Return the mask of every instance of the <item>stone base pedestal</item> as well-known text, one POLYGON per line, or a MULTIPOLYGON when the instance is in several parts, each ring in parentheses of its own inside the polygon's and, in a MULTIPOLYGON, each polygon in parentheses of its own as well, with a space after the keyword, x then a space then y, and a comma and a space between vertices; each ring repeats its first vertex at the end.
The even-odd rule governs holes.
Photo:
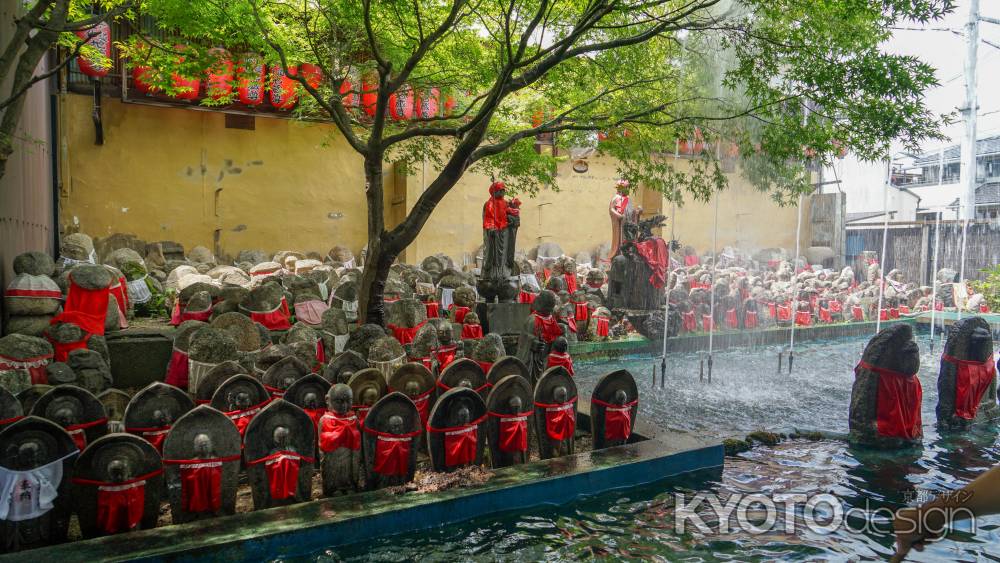
POLYGON ((482 304, 478 306, 485 309, 485 316, 480 311, 480 318, 485 320, 484 333, 489 332, 497 333, 501 335, 519 334, 524 323, 531 314, 530 304, 522 303, 491 303, 489 304, 482 304))

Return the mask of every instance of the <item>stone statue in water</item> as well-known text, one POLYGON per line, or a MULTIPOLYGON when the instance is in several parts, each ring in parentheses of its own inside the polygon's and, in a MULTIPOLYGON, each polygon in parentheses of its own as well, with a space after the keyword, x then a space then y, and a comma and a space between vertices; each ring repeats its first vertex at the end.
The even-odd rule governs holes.
POLYGON ((517 284, 510 281, 514 268, 514 250, 516 243, 516 232, 519 226, 519 203, 516 199, 509 202, 505 198, 505 184, 498 181, 489 186, 490 198, 484 205, 483 214, 484 259, 478 287, 479 293, 489 303, 495 299, 500 302, 512 302, 517 293, 517 284))

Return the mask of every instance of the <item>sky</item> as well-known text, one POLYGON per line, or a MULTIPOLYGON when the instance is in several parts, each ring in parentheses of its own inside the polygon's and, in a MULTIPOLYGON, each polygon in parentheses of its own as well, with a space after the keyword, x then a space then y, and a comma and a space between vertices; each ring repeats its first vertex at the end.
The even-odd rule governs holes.
MULTIPOLYGON (((964 104, 965 94, 964 63, 966 52, 964 37, 947 31, 939 31, 935 29, 946 28, 963 32, 968 18, 969 0, 958 0, 956 10, 941 21, 932 22, 925 25, 911 24, 906 27, 925 28, 919 31, 897 30, 887 45, 888 50, 902 54, 914 55, 936 68, 936 76, 941 84, 927 93, 928 106, 935 112, 942 113, 952 112, 964 104)), ((978 86, 979 108, 977 124, 979 138, 992 134, 1000 134, 1000 57, 1000 25, 980 22, 980 37, 997 45, 993 47, 980 41, 978 56, 978 86)), ((980 0, 980 15, 1000 19, 1000 0, 980 0)), ((956 145, 964 133, 964 124, 959 119, 943 131, 956 145)), ((940 144, 934 143, 929 150, 940 144)))

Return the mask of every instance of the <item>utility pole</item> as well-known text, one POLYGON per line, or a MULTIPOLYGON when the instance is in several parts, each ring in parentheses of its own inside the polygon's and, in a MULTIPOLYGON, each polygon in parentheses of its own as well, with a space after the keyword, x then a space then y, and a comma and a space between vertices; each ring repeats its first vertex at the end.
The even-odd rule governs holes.
POLYGON ((965 35, 967 50, 964 70, 966 85, 966 105, 964 109, 965 125, 965 141, 962 145, 962 153, 961 178, 964 188, 960 200, 960 218, 964 220, 971 220, 975 218, 975 212, 977 164, 977 131, 976 127, 977 101, 977 60, 979 37, 979 0, 969 0, 969 14, 965 35))

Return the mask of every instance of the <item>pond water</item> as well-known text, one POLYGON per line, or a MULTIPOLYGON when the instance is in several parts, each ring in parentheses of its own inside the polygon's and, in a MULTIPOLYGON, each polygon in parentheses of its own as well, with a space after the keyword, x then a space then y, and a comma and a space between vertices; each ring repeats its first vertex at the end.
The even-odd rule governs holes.
MULTIPOLYGON (((1000 461, 997 433, 988 429, 943 438, 935 431, 936 377, 941 346, 932 354, 926 335, 920 339, 922 358, 924 448, 910 452, 887 454, 853 449, 838 440, 784 442, 773 447, 759 446, 735 458, 727 458, 724 470, 584 500, 558 508, 546 507, 520 514, 507 514, 440 529, 391 537, 370 544, 341 547, 312 555, 313 561, 366 560, 516 560, 598 558, 653 559, 693 561, 770 560, 879 560, 893 554, 885 508, 894 510, 941 492, 957 489, 1000 461), (800 503, 791 520, 760 534, 737 530, 703 533, 688 526, 683 533, 675 529, 676 506, 675 493, 728 495, 760 493, 816 495, 830 493, 842 500, 853 530, 842 527, 829 532, 809 528, 800 503)), ((670 356, 665 389, 650 388, 653 358, 641 357, 589 363, 577 367, 581 394, 588 394, 600 374, 623 367, 635 374, 642 393, 640 416, 666 427, 723 437, 760 429, 800 428, 846 433, 853 370, 867 339, 797 344, 793 373, 777 373, 779 348, 762 347, 714 353, 713 383, 699 382, 700 357, 696 354, 670 356)), ((911 553, 911 560, 1000 560, 1000 517, 979 518, 975 533, 967 526, 919 554, 911 553)), ((710 524, 707 511, 696 510, 710 524)))

